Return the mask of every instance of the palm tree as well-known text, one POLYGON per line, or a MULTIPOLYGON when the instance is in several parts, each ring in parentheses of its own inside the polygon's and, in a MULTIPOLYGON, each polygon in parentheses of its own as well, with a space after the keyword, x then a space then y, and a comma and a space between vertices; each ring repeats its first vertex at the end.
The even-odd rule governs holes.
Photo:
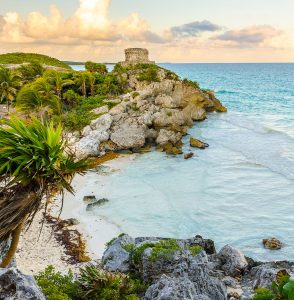
POLYGON ((89 74, 91 74, 90 72, 86 71, 80 71, 82 72, 77 72, 75 79, 75 83, 80 86, 79 87, 83 96, 86 97, 87 95, 87 87, 89 83, 89 74))
POLYGON ((42 65, 42 64, 35 62, 34 62, 27 64, 23 64, 19 69, 19 73, 20 73, 23 83, 26 83, 40 77, 42 77, 44 72, 45 72, 45 68, 42 65))
POLYGON ((15 100, 17 93, 19 87, 20 87, 21 83, 20 78, 17 73, 13 71, 6 68, 0 67, 0 102, 3 102, 5 99, 7 104, 7 109, 9 112, 9 107, 11 103, 15 100))
POLYGON ((45 107, 52 111, 55 114, 61 114, 61 103, 59 99, 55 94, 52 86, 46 79, 42 78, 38 78, 37 80, 30 84, 25 85, 20 91, 17 96, 16 103, 16 107, 25 112, 30 112, 34 111, 38 112, 43 110, 45 107))
POLYGON ((58 191, 63 195, 64 189, 73 194, 73 189, 71 185, 71 180, 75 174, 83 174, 88 167, 88 163, 84 160, 78 160, 66 150, 66 144, 62 137, 62 130, 61 126, 54 127, 53 123, 44 123, 34 118, 29 125, 16 118, 11 118, 13 119, 4 121, 4 127, 0 127, 0 184, 1 188, 0 193, 0 243, 3 243, 12 237, 10 248, 0 264, 0 268, 8 267, 16 251, 19 237, 23 227, 31 224, 35 215, 39 211, 44 200, 46 213, 48 200, 53 191, 58 191))
POLYGON ((88 77, 88 81, 90 88, 90 95, 93 96, 95 95, 95 88, 96 82, 96 78, 94 74, 89 72, 87 75, 88 77))
POLYGON ((47 70, 44 74, 44 78, 47 78, 48 82, 52 85, 54 89, 56 94, 61 101, 62 92, 64 88, 64 87, 69 86, 74 84, 74 82, 73 81, 69 79, 65 79, 63 73, 60 72, 55 70, 47 70))

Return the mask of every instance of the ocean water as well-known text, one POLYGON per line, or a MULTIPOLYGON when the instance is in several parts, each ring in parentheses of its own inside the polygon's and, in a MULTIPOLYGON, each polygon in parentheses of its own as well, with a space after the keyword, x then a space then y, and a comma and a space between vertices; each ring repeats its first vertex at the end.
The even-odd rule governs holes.
POLYGON ((100 176, 89 182, 88 188, 99 198, 108 198, 110 202, 96 210, 94 214, 101 216, 118 225, 122 231, 134 236, 162 236, 178 238, 192 237, 199 234, 206 238, 210 238, 214 240, 218 249, 228 243, 239 248, 247 255, 260 260, 294 260, 294 82, 294 64, 165 64, 161 66, 176 72, 179 76, 198 81, 202 88, 215 90, 218 97, 228 109, 228 113, 211 113, 205 121, 197 123, 189 130, 189 134, 209 143, 210 147, 205 150, 189 149, 189 136, 184 138, 184 151, 194 151, 195 157, 185 161, 182 157, 171 157, 161 153, 153 152, 141 155, 120 170, 112 173, 101 184, 100 176), (285 245, 280 251, 265 250, 261 244, 262 238, 274 236, 280 239, 285 245))

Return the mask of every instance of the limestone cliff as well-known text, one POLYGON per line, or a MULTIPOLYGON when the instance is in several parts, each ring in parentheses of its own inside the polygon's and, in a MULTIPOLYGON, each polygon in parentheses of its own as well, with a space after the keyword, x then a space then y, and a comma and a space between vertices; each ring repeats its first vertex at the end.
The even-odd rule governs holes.
POLYGON ((96 156, 104 153, 105 151, 126 149, 135 150, 150 145, 155 145, 159 150, 164 151, 170 154, 181 154, 181 137, 187 133, 188 128, 192 126, 194 121, 201 121, 205 119, 208 112, 224 112, 227 110, 216 97, 212 91, 204 91, 199 88, 196 83, 186 80, 182 80, 175 74, 167 70, 151 65, 144 65, 139 67, 127 69, 122 68, 118 70, 122 83, 125 84, 130 92, 120 96, 115 99, 107 99, 116 104, 110 111, 107 107, 98 108, 95 112, 101 114, 98 119, 93 120, 89 126, 85 127, 81 134, 71 134, 69 138, 70 144, 76 151, 78 155, 83 157, 90 156, 96 156))

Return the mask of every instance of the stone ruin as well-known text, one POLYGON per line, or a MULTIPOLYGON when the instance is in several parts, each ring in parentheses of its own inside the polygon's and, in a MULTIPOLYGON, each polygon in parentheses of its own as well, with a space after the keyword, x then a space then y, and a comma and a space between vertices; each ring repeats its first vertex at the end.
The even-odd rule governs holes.
POLYGON ((131 65, 142 64, 155 64, 155 62, 149 60, 149 53, 147 49, 141 48, 127 48, 129 49, 125 49, 125 61, 119 63, 123 66, 126 67, 131 65))

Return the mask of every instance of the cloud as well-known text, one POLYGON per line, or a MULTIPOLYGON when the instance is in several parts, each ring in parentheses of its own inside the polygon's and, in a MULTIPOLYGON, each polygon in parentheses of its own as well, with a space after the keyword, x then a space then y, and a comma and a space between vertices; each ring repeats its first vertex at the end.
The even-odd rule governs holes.
POLYGON ((118 22, 113 22, 108 18, 108 13, 111 0, 79 0, 79 7, 71 17, 65 18, 59 9, 54 4, 50 8, 50 12, 49 16, 43 14, 37 11, 29 13, 24 20, 16 12, 5 15, 4 19, 8 18, 11 25, 8 29, 14 32, 14 39, 10 39, 10 34, 2 33, 2 38, 0 35, 0 40, 8 42, 22 42, 53 43, 58 43, 59 40, 62 43, 77 44, 86 43, 94 41, 102 41, 113 42, 122 40, 158 43, 165 42, 162 37, 149 29, 149 24, 138 15, 134 13, 118 22))
POLYGON ((213 39, 225 42, 229 45, 236 46, 257 46, 262 45, 272 38, 279 36, 282 32, 269 25, 262 25, 260 26, 253 26, 249 27, 239 30, 230 30, 223 33, 213 38, 213 39))
POLYGON ((0 16, 0 32, 2 32, 4 28, 5 23, 6 23, 4 18, 1 14, 0 16))
POLYGON ((202 22, 197 21, 178 26, 172 27, 170 29, 172 36, 177 37, 196 37, 200 34, 204 32, 213 32, 221 30, 221 27, 206 20, 200 21, 202 22))

